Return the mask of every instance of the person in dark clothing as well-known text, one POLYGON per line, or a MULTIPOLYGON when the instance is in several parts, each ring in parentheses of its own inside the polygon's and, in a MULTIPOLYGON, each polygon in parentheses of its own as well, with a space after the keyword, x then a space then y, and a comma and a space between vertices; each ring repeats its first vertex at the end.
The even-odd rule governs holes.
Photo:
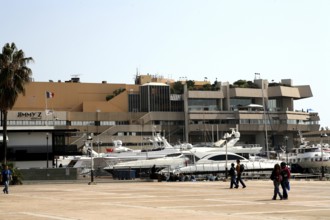
POLYGON ((238 158, 236 161, 237 163, 236 168, 237 176, 236 183, 236 187, 234 188, 238 188, 239 187, 239 183, 241 183, 243 188, 246 188, 246 186, 241 177, 243 171, 241 166, 240 161, 238 158))
POLYGON ((156 179, 157 175, 156 174, 156 165, 152 165, 154 166, 151 168, 150 178, 152 179, 156 179))
POLYGON ((4 185, 3 193, 8 194, 9 192, 9 183, 12 179, 12 172, 9 170, 7 165, 5 165, 4 168, 1 173, 1 181, 4 185))
POLYGON ((279 196, 282 201, 283 197, 280 192, 279 189, 279 187, 282 181, 281 168, 279 164, 275 164, 274 168, 271 175, 270 179, 273 180, 274 189, 274 193, 272 199, 275 200, 276 200, 277 195, 279 195, 279 196))
POLYGON ((281 187, 283 191, 283 199, 288 199, 288 191, 290 188, 290 181, 289 183, 290 178, 290 174, 291 174, 290 170, 287 166, 285 162, 281 162, 281 177, 282 175, 281 187))
POLYGON ((236 185, 237 187, 236 178, 236 173, 235 164, 233 163, 232 162, 231 167, 229 171, 229 174, 231 178, 230 188, 233 188, 234 184, 236 189, 237 188, 236 185))

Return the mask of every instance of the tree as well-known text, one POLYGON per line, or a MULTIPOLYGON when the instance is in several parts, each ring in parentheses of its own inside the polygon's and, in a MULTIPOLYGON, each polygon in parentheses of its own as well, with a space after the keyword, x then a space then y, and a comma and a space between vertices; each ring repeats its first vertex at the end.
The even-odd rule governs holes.
POLYGON ((32 70, 26 66, 27 64, 33 61, 33 57, 26 57, 23 51, 17 49, 14 43, 8 43, 4 45, 4 46, 0 55, 0 109, 3 116, 1 122, 3 129, 3 143, 2 148, 0 151, 0 159, 5 165, 7 162, 7 119, 8 111, 12 109, 17 99, 19 94, 25 94, 25 84, 29 82, 32 75, 32 70))
POLYGON ((221 85, 217 80, 217 78, 212 85, 212 89, 215 90, 219 90, 221 85))
POLYGON ((195 85, 195 82, 193 80, 190 80, 186 81, 186 82, 188 90, 193 90, 195 85))
POLYGON ((238 88, 259 88, 254 82, 250 81, 242 80, 237 80, 239 81, 235 81, 233 84, 233 87, 238 88))
POLYGON ((208 84, 205 84, 201 87, 203 87, 203 90, 208 91, 212 90, 212 88, 211 84, 207 83, 208 84))
POLYGON ((175 94, 183 94, 184 92, 184 86, 181 81, 176 81, 173 85, 171 90, 173 91, 170 93, 175 94))

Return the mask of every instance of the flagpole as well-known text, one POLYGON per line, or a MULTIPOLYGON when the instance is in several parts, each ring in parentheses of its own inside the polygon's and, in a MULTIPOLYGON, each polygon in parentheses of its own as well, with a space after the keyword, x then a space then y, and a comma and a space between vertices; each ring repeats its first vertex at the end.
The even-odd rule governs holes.
POLYGON ((48 106, 48 100, 46 99, 48 99, 47 95, 47 91, 46 90, 44 94, 45 96, 45 101, 46 107, 45 111, 46 121, 45 125, 48 126, 48 116, 47 112, 48 106))

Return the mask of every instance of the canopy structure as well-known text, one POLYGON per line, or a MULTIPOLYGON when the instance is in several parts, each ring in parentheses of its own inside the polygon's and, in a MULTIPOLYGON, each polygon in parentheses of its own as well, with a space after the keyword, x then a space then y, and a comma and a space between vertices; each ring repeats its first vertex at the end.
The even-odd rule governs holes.
POLYGON ((262 105, 256 104, 251 103, 251 104, 243 106, 239 106, 239 109, 242 110, 247 110, 251 111, 251 110, 253 111, 258 110, 256 111, 263 110, 264 108, 262 105))
POLYGON ((242 107, 249 108, 263 108, 263 106, 258 104, 250 104, 242 107))

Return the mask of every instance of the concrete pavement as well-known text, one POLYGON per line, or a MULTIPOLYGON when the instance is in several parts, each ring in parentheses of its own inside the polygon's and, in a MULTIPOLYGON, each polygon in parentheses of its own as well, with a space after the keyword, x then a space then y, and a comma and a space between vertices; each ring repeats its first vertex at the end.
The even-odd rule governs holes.
POLYGON ((330 219, 330 181, 324 181, 292 180, 289 195, 289 200, 271 200, 273 193, 273 186, 271 180, 246 180, 247 188, 229 189, 229 182, 218 181, 214 182, 153 182, 131 181, 109 181, 96 179, 97 185, 88 185, 88 180, 66 183, 46 182, 42 183, 36 182, 19 186, 10 186, 10 193, 1 195, 0 201, 1 205, 0 214, 0 219, 21 220, 84 220, 95 219, 99 220, 108 219, 178 219, 182 220, 203 219, 231 219, 235 220, 242 219, 297 219, 301 220, 330 219))

